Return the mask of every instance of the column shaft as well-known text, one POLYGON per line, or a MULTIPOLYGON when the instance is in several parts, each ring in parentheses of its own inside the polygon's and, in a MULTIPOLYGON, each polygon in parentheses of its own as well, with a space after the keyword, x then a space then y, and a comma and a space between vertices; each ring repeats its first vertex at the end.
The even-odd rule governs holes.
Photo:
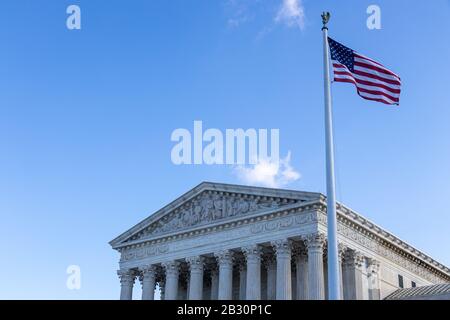
POLYGON ((188 293, 189 300, 201 300, 203 296, 203 264, 204 262, 202 257, 198 256, 186 259, 189 265, 190 270, 189 291, 189 295, 188 293))
POLYGON ((141 273, 142 295, 142 300, 154 300, 155 281, 156 271, 154 267, 152 266, 145 266, 145 267, 141 269, 141 273))
POLYGON ((119 270, 117 273, 120 279, 121 287, 120 300, 132 300, 133 287, 136 275, 134 271, 132 270, 119 270))
POLYGON ((211 300, 218 300, 219 279, 218 271, 219 270, 212 270, 211 273, 211 300))
POLYGON ((240 286, 239 293, 239 298, 240 300, 244 300, 246 299, 246 295, 247 285, 246 286, 247 280, 247 271, 246 266, 240 266, 239 275, 239 282, 240 286))
POLYGON ((232 300, 232 293, 233 271, 233 267, 232 254, 230 250, 224 250, 216 254, 219 266, 219 285, 218 300, 232 300))
POLYGON ((369 282, 369 300, 380 300, 381 296, 380 292, 379 273, 380 263, 376 260, 372 258, 370 258, 368 262, 369 266, 368 270, 369 282))
POLYGON ((176 300, 178 295, 179 272, 179 262, 171 261, 173 262, 168 262, 163 264, 163 268, 164 267, 166 271, 165 288, 165 300, 176 300))
POLYGON ((325 242, 325 236, 320 233, 315 233, 305 237, 305 241, 308 251, 308 295, 310 300, 324 300, 325 298, 324 273, 323 258, 323 249, 325 242))
POLYGON ((276 298, 276 272, 277 268, 276 261, 274 260, 269 260, 266 265, 267 275, 267 299, 270 300, 275 300, 276 298))
POLYGON ((308 271, 307 258, 307 254, 306 250, 301 250, 297 256, 296 261, 297 290, 297 297, 296 295, 297 300, 307 300, 308 298, 308 271))
POLYGON ((246 300, 261 300, 261 248, 257 245, 253 245, 243 248, 242 249, 247 261, 247 270, 246 277, 247 275, 246 286, 246 300))
POLYGON ((343 263, 344 255, 347 249, 347 248, 342 242, 338 243, 338 258, 339 264, 340 284, 340 292, 341 300, 345 299, 344 298, 344 284, 343 267, 343 263))
POLYGON ((291 273, 291 242, 286 239, 282 240, 275 241, 271 243, 276 253, 276 262, 277 266, 276 273, 276 300, 292 300, 291 273))
POLYGON ((344 260, 343 276, 345 285, 344 290, 344 300, 360 300, 363 298, 362 294, 363 290, 362 275, 362 271, 361 269, 364 258, 361 253, 353 250, 350 250, 346 252, 344 260))

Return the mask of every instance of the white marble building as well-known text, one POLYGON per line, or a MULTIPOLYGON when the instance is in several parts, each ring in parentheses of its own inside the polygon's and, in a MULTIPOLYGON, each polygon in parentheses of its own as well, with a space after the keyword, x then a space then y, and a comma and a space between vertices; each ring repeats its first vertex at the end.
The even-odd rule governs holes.
MULTIPOLYGON (((139 278, 142 288, 142 300, 154 299, 158 287, 162 299, 288 299, 325 299, 327 295, 326 236, 326 199, 322 194, 316 193, 212 183, 202 183, 196 187, 125 232, 110 242, 111 246, 121 254, 119 276, 121 288, 120 299, 131 299, 135 280, 139 278)), ((410 287, 450 282, 450 269, 391 234, 343 205, 338 205, 338 237, 342 279, 341 288, 344 299, 381 299, 401 287, 410 287)))

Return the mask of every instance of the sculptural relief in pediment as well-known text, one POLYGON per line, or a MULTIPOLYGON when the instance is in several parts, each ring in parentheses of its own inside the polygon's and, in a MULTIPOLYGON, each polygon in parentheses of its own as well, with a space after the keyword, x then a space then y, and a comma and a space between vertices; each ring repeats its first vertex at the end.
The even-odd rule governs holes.
POLYGON ((142 231, 130 238, 129 241, 150 237, 193 227, 205 225, 218 221, 238 216, 248 215, 259 211, 278 208, 282 206, 299 202, 301 200, 273 197, 228 193, 212 191, 205 191, 193 199, 183 204, 153 223, 142 231))

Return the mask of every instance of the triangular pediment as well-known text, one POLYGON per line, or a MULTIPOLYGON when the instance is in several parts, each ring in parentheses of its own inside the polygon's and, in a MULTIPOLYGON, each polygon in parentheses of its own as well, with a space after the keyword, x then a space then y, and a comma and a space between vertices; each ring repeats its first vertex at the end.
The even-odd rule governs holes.
POLYGON ((218 222, 269 210, 274 210, 281 207, 311 200, 318 199, 320 194, 314 193, 254 187, 208 183, 203 183, 149 217, 114 240, 110 244, 115 247, 128 243, 152 238, 204 226, 218 222))

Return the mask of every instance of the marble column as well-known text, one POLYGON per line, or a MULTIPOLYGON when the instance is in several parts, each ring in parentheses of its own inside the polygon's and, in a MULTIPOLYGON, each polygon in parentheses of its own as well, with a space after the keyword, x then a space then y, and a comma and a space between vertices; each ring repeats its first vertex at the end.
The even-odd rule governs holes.
POLYGON ((376 260, 372 258, 368 258, 368 273, 369 295, 369 300, 380 300, 381 296, 380 291, 380 282, 379 273, 380 265, 379 261, 376 260))
POLYGON ((246 299, 247 281, 247 267, 245 263, 245 261, 242 262, 244 263, 240 263, 238 267, 239 267, 239 287, 240 285, 239 292, 239 300, 244 300, 246 299))
MULTIPOLYGON (((178 292, 176 301, 177 300, 188 300, 188 293, 187 284, 185 280, 185 279, 180 279, 178 285, 178 292)), ((180 277, 181 278, 181 274, 180 277)))
POLYGON ((211 279, 209 278, 204 278, 205 281, 203 283, 203 295, 202 300, 210 300, 211 298, 211 279))
POLYGON ((160 300, 165 300, 165 280, 160 280, 158 283, 160 291, 160 300))
POLYGON ((233 261, 232 252, 229 250, 223 250, 215 254, 218 261, 219 267, 219 285, 218 300, 231 300, 232 298, 233 271, 233 261))
POLYGON ((188 296, 189 300, 201 300, 203 296, 203 281, 204 265, 204 261, 203 257, 197 256, 193 256, 195 257, 185 258, 188 263, 190 272, 189 283, 189 291, 188 296))
MULTIPOLYGON (((267 271, 265 267, 264 266, 261 270, 261 299, 263 300, 267 300, 267 271)), ((263 259, 262 262, 263 264, 263 259)))
POLYGON ((264 260, 264 265, 266 269, 267 273, 267 300, 275 300, 276 298, 276 272, 277 268, 275 256, 273 255, 267 255, 264 260))
POLYGON ((219 281, 219 271, 216 266, 211 269, 211 300, 218 300, 219 281))
POLYGON ((307 248, 308 252, 308 294, 309 300, 325 300, 324 272, 323 259, 323 250, 325 242, 325 235, 321 233, 316 233, 305 236, 305 244, 307 248))
POLYGON ((246 286, 246 300, 261 300, 261 248, 257 245, 252 245, 242 248, 242 250, 246 258, 247 264, 247 270, 246 277, 247 275, 246 286))
POLYGON ((296 269, 296 277, 297 283, 296 288, 297 292, 296 296, 297 300, 308 300, 308 265, 307 252, 305 248, 299 248, 295 257, 296 269))
POLYGON ((120 300, 132 300, 133 287, 135 280, 136 276, 136 272, 133 270, 128 270, 118 270, 117 274, 118 274, 120 280, 121 286, 120 300))
POLYGON ((164 268, 166 273, 165 288, 165 300, 176 300, 178 295, 179 272, 179 266, 180 266, 179 262, 175 261, 172 261, 161 264, 164 268))
POLYGON ((292 300, 297 300, 297 279, 295 262, 294 262, 292 263, 291 264, 291 268, 292 272, 291 277, 291 284, 292 292, 291 297, 292 295, 292 300))
POLYGON ((347 248, 344 244, 339 242, 338 245, 338 260, 339 264, 340 284, 340 292, 341 300, 345 299, 344 298, 344 287, 343 268, 343 263, 344 255, 347 249, 347 248))
POLYGON ((363 298, 362 265, 364 261, 364 256, 360 252, 353 250, 349 250, 345 252, 343 268, 344 288, 344 300, 360 300, 363 298))
POLYGON ((142 300, 154 300, 155 283, 156 269, 154 266, 150 265, 149 266, 145 266, 140 269, 141 272, 140 279, 142 287, 142 300))
POLYGON ((276 300, 292 300, 291 275, 291 241, 287 239, 282 240, 278 240, 271 243, 275 251, 276 255, 277 266, 276 273, 276 300))

